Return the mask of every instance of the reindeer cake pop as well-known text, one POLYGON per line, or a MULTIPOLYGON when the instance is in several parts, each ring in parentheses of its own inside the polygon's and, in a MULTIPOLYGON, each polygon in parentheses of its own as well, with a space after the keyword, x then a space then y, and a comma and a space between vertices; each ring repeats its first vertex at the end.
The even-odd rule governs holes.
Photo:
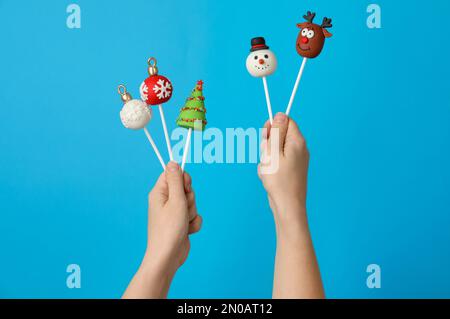
POLYGON ((326 29, 332 27, 332 20, 326 17, 323 20, 322 24, 320 25, 313 23, 316 14, 309 11, 303 16, 306 22, 298 23, 297 27, 301 29, 298 35, 296 43, 296 49, 298 54, 304 58, 300 68, 289 102, 287 107, 286 114, 289 115, 300 81, 307 61, 310 58, 316 58, 321 53, 325 43, 325 39, 330 37, 333 35, 326 29))
POLYGON ((325 39, 333 35, 325 29, 332 27, 331 20, 325 17, 321 25, 313 23, 313 19, 315 18, 315 14, 308 11, 307 15, 304 15, 306 22, 300 23, 297 24, 297 27, 301 29, 298 35, 296 45, 297 53, 303 57, 310 58, 315 58, 321 53, 325 43, 325 39))
POLYGON ((266 76, 273 74, 276 70, 277 66, 277 60, 275 55, 269 48, 266 44, 264 37, 257 37, 252 39, 251 40, 251 46, 250 53, 246 60, 246 66, 248 71, 253 77, 257 77, 262 78, 265 93, 269 116, 270 122, 271 124, 273 121, 273 117, 271 104, 269 92, 267 82, 266 76))

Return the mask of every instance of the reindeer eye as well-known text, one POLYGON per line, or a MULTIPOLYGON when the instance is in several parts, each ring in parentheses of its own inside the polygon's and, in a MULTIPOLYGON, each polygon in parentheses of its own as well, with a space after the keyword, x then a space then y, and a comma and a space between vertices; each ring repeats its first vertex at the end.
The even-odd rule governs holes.
POLYGON ((306 37, 309 30, 307 28, 303 28, 305 29, 302 29, 301 34, 303 37, 306 37))
POLYGON ((315 34, 313 30, 309 30, 307 34, 307 38, 311 39, 312 38, 313 38, 315 34))

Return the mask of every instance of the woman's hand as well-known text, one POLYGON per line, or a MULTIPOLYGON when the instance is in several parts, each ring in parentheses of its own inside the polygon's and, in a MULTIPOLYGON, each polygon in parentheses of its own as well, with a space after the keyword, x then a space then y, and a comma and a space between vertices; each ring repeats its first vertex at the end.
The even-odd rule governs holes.
POLYGON ((309 158, 309 152, 304 138, 295 122, 282 113, 278 113, 274 119, 272 127, 269 121, 265 124, 266 133, 263 137, 262 148, 263 158, 269 161, 258 165, 258 174, 268 195, 269 201, 277 226, 283 229, 292 226, 296 227, 306 223, 306 203, 307 181, 309 158), (271 166, 267 173, 265 173, 265 168, 271 166))
POLYGON ((146 253, 141 266, 124 294, 123 298, 166 298, 170 284, 178 268, 186 261, 190 248, 189 235, 199 231, 203 220, 197 211, 194 193, 191 186, 191 177, 186 173, 182 173, 179 165, 171 161, 167 166, 166 170, 159 178, 149 195, 148 226, 148 240, 146 253))
POLYGON ((156 261, 162 264, 169 270, 174 273, 185 261, 188 255, 190 247, 190 243, 188 235, 198 232, 201 228, 202 218, 198 214, 195 199, 195 195, 191 185, 191 177, 186 173, 182 173, 179 165, 174 162, 170 162, 167 166, 166 172, 162 174, 149 195, 149 208, 148 239, 146 257, 156 261))
POLYGON ((306 215, 306 197, 309 154, 305 141, 296 123, 284 114, 280 113, 275 116, 273 125, 266 123, 267 132, 262 145, 262 162, 258 168, 258 173, 268 194, 269 202, 273 212, 276 226, 277 240, 273 289, 273 298, 324 298, 324 293, 319 270, 308 226, 306 215))

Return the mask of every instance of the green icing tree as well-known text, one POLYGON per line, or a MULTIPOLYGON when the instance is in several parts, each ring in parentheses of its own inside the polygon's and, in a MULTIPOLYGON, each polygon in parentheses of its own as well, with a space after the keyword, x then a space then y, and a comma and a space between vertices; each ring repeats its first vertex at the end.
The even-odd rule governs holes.
POLYGON ((189 98, 187 98, 183 108, 181 108, 179 116, 176 122, 177 125, 188 129, 200 130, 204 130, 207 123, 205 113, 206 115, 206 109, 204 106, 204 99, 202 89, 203 81, 198 81, 189 98))

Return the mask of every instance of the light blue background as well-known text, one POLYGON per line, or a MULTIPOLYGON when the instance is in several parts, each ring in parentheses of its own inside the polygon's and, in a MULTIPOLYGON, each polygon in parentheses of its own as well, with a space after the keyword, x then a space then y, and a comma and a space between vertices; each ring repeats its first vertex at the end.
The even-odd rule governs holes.
MULTIPOLYGON (((223 130, 228 127, 259 127, 267 119, 262 83, 248 75, 244 65, 251 37, 262 35, 278 56, 279 70, 268 80, 275 111, 284 111, 301 59, 293 49, 302 15, 309 9, 333 18, 332 36, 320 58, 308 62, 292 114, 307 138, 311 154, 308 204, 310 223, 328 297, 450 297, 450 166, 450 113, 448 21, 449 1, 376 1, 382 8, 382 30, 370 30, 366 25, 368 1, 75 1, 81 8, 82 28, 74 31, 66 27, 68 1, 0 1, 0 111, 0 297, 119 298, 136 269, 145 248, 147 193, 162 170, 142 133, 123 129, 118 117, 121 103, 115 87, 123 81, 137 98, 139 85, 146 76, 146 59, 151 55, 157 56, 161 72, 174 81, 175 94, 164 110, 171 129, 179 110, 197 79, 204 79, 209 125, 223 130), (373 262, 382 267, 382 289, 371 290, 366 287, 366 267, 373 262), (66 265, 78 263, 82 270, 82 289, 66 288, 66 265)), ((192 238, 192 254, 173 282, 170 297, 271 297, 275 241, 274 226, 263 189, 256 175, 256 164, 189 164, 188 169, 193 178, 204 223, 202 232, 192 238)), ((149 127, 166 159, 167 156, 158 114, 149 127)))

